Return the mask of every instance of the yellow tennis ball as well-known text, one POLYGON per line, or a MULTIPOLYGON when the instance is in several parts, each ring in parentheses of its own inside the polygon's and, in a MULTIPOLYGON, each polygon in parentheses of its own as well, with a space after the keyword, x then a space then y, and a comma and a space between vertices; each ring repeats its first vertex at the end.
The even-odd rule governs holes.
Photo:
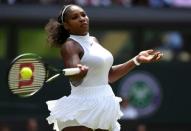
POLYGON ((23 67, 20 72, 21 77, 23 80, 27 80, 31 79, 31 78, 33 74, 32 70, 30 69, 32 68, 27 67, 23 67))

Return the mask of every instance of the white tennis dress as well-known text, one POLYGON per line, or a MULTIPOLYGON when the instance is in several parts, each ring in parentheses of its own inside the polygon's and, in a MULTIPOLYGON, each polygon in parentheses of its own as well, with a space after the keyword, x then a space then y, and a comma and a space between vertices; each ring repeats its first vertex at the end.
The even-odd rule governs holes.
POLYGON ((94 41, 92 37, 88 35, 84 36, 80 36, 72 35, 71 34, 70 39, 72 39, 80 44, 84 51, 84 55, 81 59, 81 64, 86 65, 89 67, 88 73, 84 78, 82 83, 76 87, 71 84, 71 93, 69 96, 65 96, 57 100, 52 100, 47 102, 48 108, 50 111, 50 115, 47 119, 50 124, 54 123, 54 128, 56 131, 60 131, 64 128, 70 126, 84 126, 88 127, 92 129, 103 129, 111 131, 120 131, 120 126, 117 120, 122 116, 122 111, 121 113, 119 103, 121 100, 121 98, 115 96, 112 89, 108 83, 108 74, 111 67, 113 63, 113 57, 110 52, 105 49, 99 44, 94 41))

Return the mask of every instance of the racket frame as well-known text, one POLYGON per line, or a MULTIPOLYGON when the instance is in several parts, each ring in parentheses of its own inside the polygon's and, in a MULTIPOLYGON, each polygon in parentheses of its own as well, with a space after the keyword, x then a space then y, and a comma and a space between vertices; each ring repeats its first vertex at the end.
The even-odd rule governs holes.
MULTIPOLYGON (((29 97, 35 94, 40 91, 46 82, 47 77, 48 79, 49 72, 49 68, 50 68, 42 59, 42 57, 36 54, 32 53, 25 53, 23 54, 22 54, 13 59, 8 68, 7 75, 7 83, 8 87, 11 92, 12 93, 20 97, 29 97), (34 90, 30 93, 21 95, 20 93, 14 93, 13 89, 11 89, 11 86, 9 81, 10 81, 9 79, 10 71, 14 64, 16 64, 17 61, 21 59, 25 59, 23 58, 27 57, 25 58, 29 57, 29 56, 35 59, 41 63, 44 68, 45 73, 45 77, 43 81, 42 82, 42 86, 39 86, 39 88, 34 90)), ((56 71, 56 68, 54 68, 54 71, 56 71)), ((53 68, 50 69, 53 70, 53 68)))

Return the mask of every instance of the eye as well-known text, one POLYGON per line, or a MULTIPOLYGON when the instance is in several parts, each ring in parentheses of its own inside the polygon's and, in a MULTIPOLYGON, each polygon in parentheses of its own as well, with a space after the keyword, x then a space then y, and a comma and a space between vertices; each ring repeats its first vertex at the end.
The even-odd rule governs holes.
POLYGON ((78 15, 74 15, 70 18, 73 20, 78 18, 78 15))
POLYGON ((82 17, 86 17, 86 13, 83 12, 81 15, 82 17))

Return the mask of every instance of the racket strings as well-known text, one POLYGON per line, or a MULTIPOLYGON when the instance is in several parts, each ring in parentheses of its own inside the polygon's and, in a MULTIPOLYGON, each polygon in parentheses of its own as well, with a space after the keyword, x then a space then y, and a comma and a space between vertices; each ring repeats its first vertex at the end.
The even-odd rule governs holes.
POLYGON ((37 59, 37 60, 33 58, 21 58, 23 59, 18 59, 12 66, 9 72, 8 80, 9 86, 13 93, 21 95, 21 94, 26 95, 30 95, 36 91, 38 91, 42 86, 45 80, 46 76, 46 71, 45 67, 43 63, 37 59), (20 69, 21 71, 20 65, 25 63, 29 63, 33 65, 34 67, 34 69, 32 74, 32 78, 29 80, 22 80, 22 78, 20 78, 20 69), (21 83, 26 83, 26 85, 24 84, 21 86, 18 85, 21 83), (27 83, 28 81, 28 85, 27 83))

